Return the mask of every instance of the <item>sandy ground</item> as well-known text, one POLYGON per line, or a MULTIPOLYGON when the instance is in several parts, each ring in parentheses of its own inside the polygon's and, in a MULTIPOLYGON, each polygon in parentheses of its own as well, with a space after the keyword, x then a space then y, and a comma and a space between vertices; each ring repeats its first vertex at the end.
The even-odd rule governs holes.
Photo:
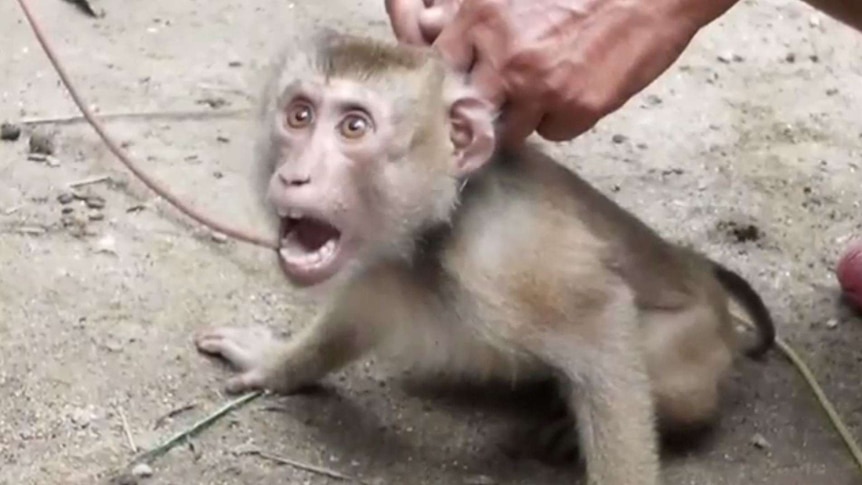
MULTIPOLYGON (((47 125, 57 136, 57 163, 28 161, 28 128, 18 142, 0 142, 0 484, 101 484, 133 456, 122 427, 123 415, 138 446, 149 447, 221 405, 226 368, 195 353, 190 335, 205 324, 261 322, 291 332, 307 322, 313 307, 287 288, 266 252, 242 245, 218 242, 151 194, 113 159, 85 123, 47 125), (117 182, 89 186, 91 205, 106 204, 85 228, 63 227, 63 207, 74 207, 70 219, 90 216, 84 202, 58 203, 69 182, 109 173, 117 182), (188 404, 195 407, 166 420, 159 418, 188 404)), ((832 269, 838 252, 853 234, 862 234, 862 55, 862 37, 797 2, 769 1, 742 3, 699 36, 685 56, 653 86, 577 142, 549 147, 564 161, 671 238, 691 243, 749 277, 774 311, 782 334, 803 350, 854 432, 862 435, 861 321, 839 303, 832 269)), ((544 484, 577 482, 578 470, 511 452, 541 416, 505 396, 506 405, 493 405, 493 394, 428 396, 382 378, 377 367, 359 364, 326 381, 325 392, 287 398, 264 398, 233 414, 155 463, 151 484, 336 483, 331 479, 237 452, 248 446, 341 471, 376 484, 544 484)), ((246 108, 256 88, 258 68, 296 26, 319 23, 388 37, 382 0, 324 0, 306 5, 260 0, 131 2, 103 0, 106 17, 95 21, 61 0, 30 0, 87 100, 104 113, 161 110, 226 110, 246 108)), ((733 376, 720 429, 699 446, 667 454, 668 484, 862 484, 842 445, 796 374, 784 360, 775 356, 763 364, 744 363, 733 376)), ((195 205, 229 222, 255 228, 258 220, 247 184, 249 146, 244 119, 227 117, 198 120, 151 119, 110 122, 109 129, 154 174, 195 205)), ((11 0, 0 3, 0 119, 11 121, 78 114, 11 0)))

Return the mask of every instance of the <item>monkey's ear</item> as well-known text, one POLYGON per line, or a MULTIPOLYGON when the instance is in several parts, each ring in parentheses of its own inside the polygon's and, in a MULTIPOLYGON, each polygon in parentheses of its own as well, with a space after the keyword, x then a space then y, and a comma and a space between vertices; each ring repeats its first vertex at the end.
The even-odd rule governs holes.
POLYGON ((493 121, 493 110, 490 104, 472 93, 463 93, 455 98, 450 107, 450 123, 451 139, 454 149, 454 160, 457 176, 466 176, 479 169, 492 158, 495 147, 495 137, 493 121))

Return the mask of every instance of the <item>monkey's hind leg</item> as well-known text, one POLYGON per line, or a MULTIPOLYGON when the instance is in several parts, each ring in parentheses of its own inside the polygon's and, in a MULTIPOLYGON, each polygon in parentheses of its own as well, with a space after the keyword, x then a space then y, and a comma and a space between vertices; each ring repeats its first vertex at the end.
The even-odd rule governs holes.
POLYGON ((588 317, 582 313, 587 320, 577 324, 589 326, 590 331, 565 338, 558 333, 543 339, 544 354, 559 371, 564 394, 575 417, 581 455, 585 462, 588 485, 659 485, 660 479, 658 436, 654 416, 654 407, 645 363, 637 341, 637 316, 626 291, 622 298, 612 300, 603 311, 588 317))
POLYGON ((720 392, 721 384, 733 364, 733 347, 734 330, 731 322, 723 311, 710 304, 698 302, 685 308, 669 311, 652 311, 643 313, 641 325, 644 345, 644 353, 649 371, 659 428, 662 435, 675 441, 679 438, 695 437, 713 427, 719 417, 720 392))

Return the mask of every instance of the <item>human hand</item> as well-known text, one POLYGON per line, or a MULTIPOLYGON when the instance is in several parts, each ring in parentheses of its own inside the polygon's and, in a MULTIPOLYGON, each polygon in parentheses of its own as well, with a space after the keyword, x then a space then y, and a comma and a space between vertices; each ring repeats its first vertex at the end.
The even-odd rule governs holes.
POLYGON ((603 117, 619 108, 666 70, 679 56, 699 29, 727 10, 737 0, 386 0, 386 6, 396 37, 407 43, 434 45, 453 68, 469 74, 471 84, 501 111, 503 141, 509 144, 519 144, 535 130, 540 136, 553 141, 571 139, 587 130, 603 117))

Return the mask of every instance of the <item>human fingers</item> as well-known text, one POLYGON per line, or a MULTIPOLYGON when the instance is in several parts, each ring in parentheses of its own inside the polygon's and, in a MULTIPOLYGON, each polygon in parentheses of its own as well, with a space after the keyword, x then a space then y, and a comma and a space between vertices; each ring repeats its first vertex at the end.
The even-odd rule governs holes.
POLYGON ((389 16, 391 26, 396 37, 399 41, 410 44, 416 44, 423 45, 427 43, 423 35, 420 27, 419 18, 421 13, 425 8, 423 0, 385 0, 385 6, 388 17, 389 16))
POLYGON ((425 39, 429 42, 434 42, 444 27, 450 23, 460 8, 461 0, 436 0, 432 6, 421 11, 419 15, 419 27, 425 39))
POLYGON ((435 6, 424 10, 420 13, 418 21, 420 30, 425 39, 433 43, 443 29, 451 20, 454 15, 454 11, 450 11, 447 7, 440 5, 435 6))
POLYGON ((543 118, 537 123, 536 131, 539 135, 549 141, 556 142, 570 140, 584 133, 596 124, 602 118, 603 113, 598 110, 590 109, 580 109, 576 106, 569 109, 564 108, 551 113, 545 114, 543 118))
POLYGON ((432 44, 447 64, 457 71, 466 72, 470 69, 475 59, 475 51, 473 39, 470 32, 475 23, 476 18, 471 9, 465 8, 458 10, 449 23, 444 26, 432 44))
POLYGON ((469 74, 468 83, 477 93, 481 97, 492 105, 495 110, 500 110, 506 101, 507 94, 503 78, 486 58, 479 57, 475 62, 469 74))
POLYGON ((507 146, 518 146, 535 131, 542 121, 544 113, 539 104, 529 99, 521 99, 508 103, 505 107, 501 121, 502 127, 500 135, 500 139, 501 143, 507 146))

